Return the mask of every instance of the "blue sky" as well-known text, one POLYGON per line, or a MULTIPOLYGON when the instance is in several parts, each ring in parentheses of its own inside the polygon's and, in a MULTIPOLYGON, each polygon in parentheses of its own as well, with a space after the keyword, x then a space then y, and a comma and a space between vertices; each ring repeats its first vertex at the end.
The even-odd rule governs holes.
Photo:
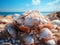
POLYGON ((20 12, 30 10, 40 10, 42 12, 47 12, 56 11, 60 11, 60 0, 0 0, 0 12, 20 12))

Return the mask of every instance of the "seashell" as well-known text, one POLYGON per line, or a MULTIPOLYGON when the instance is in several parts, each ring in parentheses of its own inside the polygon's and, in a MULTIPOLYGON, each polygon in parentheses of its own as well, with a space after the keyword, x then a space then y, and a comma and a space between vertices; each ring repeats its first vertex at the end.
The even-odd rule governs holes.
POLYGON ((24 25, 31 26, 38 25, 40 23, 48 23, 48 20, 46 19, 45 18, 39 11, 33 11, 28 15, 26 16, 24 21, 24 25))
POLYGON ((23 21, 22 15, 18 14, 14 14, 16 15, 13 15, 13 20, 17 22, 17 23, 22 25, 24 20, 23 21))
POLYGON ((32 36, 28 35, 25 37, 24 36, 24 40, 26 45, 30 45, 34 43, 34 40, 32 36))
POLYGON ((7 24, 5 30, 6 28, 6 32, 9 33, 10 36, 14 38, 16 37, 16 33, 17 33, 14 28, 11 24, 7 24))
POLYGON ((41 38, 45 38, 49 39, 53 38, 53 35, 51 31, 47 28, 43 28, 41 31, 40 36, 41 38))
POLYGON ((20 14, 15 14, 11 17, 13 17, 13 20, 17 20, 20 16, 20 14))
POLYGON ((60 20, 53 20, 52 23, 57 25, 60 26, 60 20))
POLYGON ((55 40, 49 40, 45 43, 47 43, 47 45, 56 45, 56 44, 55 40))
POLYGON ((39 24, 40 18, 39 14, 36 12, 32 12, 32 13, 25 17, 24 24, 24 25, 31 26, 39 24))

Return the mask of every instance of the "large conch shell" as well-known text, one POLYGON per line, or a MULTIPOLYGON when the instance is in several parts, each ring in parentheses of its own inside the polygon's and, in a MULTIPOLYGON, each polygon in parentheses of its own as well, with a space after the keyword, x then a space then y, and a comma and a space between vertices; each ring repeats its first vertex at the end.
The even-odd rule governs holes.
POLYGON ((24 24, 25 25, 30 26, 34 26, 39 24, 40 23, 47 23, 48 22, 46 18, 45 20, 45 17, 38 11, 32 11, 25 17, 24 24))
POLYGON ((24 24, 24 25, 31 26, 39 24, 40 19, 40 15, 38 11, 32 11, 29 15, 25 17, 24 24))

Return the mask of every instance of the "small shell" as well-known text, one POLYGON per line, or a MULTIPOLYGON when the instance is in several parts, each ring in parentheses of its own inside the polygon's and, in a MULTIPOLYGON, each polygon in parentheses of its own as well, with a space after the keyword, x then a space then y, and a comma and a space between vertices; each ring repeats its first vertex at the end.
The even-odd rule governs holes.
POLYGON ((47 43, 47 45, 55 45, 57 43, 53 40, 49 40, 45 43, 47 43))
POLYGON ((25 44, 30 45, 34 43, 34 40, 32 36, 29 35, 24 38, 25 44))
POLYGON ((53 20, 52 23, 57 25, 60 26, 60 20, 53 20))
POLYGON ((13 20, 22 25, 23 23, 22 15, 18 14, 14 14, 16 15, 13 15, 13 20))
POLYGON ((41 38, 45 38, 49 39, 53 38, 53 35, 51 31, 47 28, 43 28, 41 31, 40 36, 41 38))

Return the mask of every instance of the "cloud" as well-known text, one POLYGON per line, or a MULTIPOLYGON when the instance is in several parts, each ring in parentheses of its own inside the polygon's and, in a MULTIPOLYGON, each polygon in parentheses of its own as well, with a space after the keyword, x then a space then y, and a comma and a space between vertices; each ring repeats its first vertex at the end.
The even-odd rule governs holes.
POLYGON ((56 11, 60 11, 60 4, 56 6, 54 7, 56 7, 56 11))
POLYGON ((53 1, 48 3, 47 5, 53 5, 59 2, 60 0, 53 0, 53 1))
POLYGON ((40 4, 40 0, 32 0, 32 4, 35 5, 39 5, 40 4))
POLYGON ((60 0, 52 0, 52 2, 48 2, 45 6, 46 7, 42 10, 51 11, 60 11, 60 4, 58 4, 60 0), (57 5, 56 6, 56 4, 57 4, 57 5), (47 9, 47 7, 48 7, 48 8, 47 9))
POLYGON ((39 9, 43 12, 51 12, 52 10, 52 12, 56 10, 55 6, 50 7, 50 6, 45 5, 44 8, 39 9))
POLYGON ((44 12, 53 12, 60 11, 60 4, 56 5, 46 5, 40 8, 41 11, 44 12))

